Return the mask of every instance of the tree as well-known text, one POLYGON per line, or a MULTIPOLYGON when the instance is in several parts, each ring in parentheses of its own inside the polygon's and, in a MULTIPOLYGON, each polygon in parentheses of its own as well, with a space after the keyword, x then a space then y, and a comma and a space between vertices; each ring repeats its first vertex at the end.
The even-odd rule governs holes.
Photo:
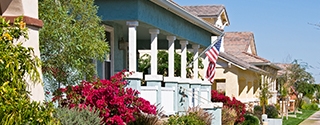
POLYGON ((66 86, 78 84, 81 80, 85 79, 90 81, 95 75, 95 66, 92 62, 93 59, 103 60, 103 59, 108 52, 108 46, 105 40, 105 32, 100 19, 97 15, 97 6, 94 5, 94 0, 39 0, 39 11, 40 19, 44 21, 44 25, 40 32, 40 45, 41 59, 43 62, 42 71, 43 69, 44 80, 47 84, 46 88, 51 88, 50 91, 53 91, 60 87, 61 84, 66 86))
POLYGON ((280 86, 279 91, 280 95, 280 99, 282 102, 282 104, 281 115, 283 119, 284 109, 285 104, 284 102, 288 97, 289 93, 290 85, 287 81, 288 81, 288 74, 286 71, 285 73, 279 76, 278 75, 277 81, 280 86))
POLYGON ((268 98, 269 100, 272 96, 272 93, 270 92, 271 84, 272 83, 276 80, 276 75, 277 70, 274 69, 269 67, 263 66, 261 68, 266 71, 267 71, 267 74, 258 74, 263 76, 259 77, 261 78, 260 91, 259 95, 260 94, 259 98, 260 100, 260 104, 262 107, 262 113, 265 114, 266 114, 266 110, 265 112, 266 107, 268 104, 268 98))
MULTIPOLYGON (((314 92, 315 92, 315 88, 312 84, 314 83, 314 79, 310 73, 306 71, 306 68, 310 67, 307 65, 309 64, 299 63, 298 60, 294 60, 291 64, 286 67, 286 72, 280 76, 279 76, 278 80, 279 80, 281 90, 280 92, 282 99, 287 98, 288 98, 288 95, 292 88, 296 91, 294 92, 292 92, 297 98, 300 92, 301 93, 305 96, 313 96, 314 92)), ((302 100, 298 98, 296 101, 296 107, 299 107, 300 107, 301 101, 302 100)), ((296 113, 296 109, 298 108, 294 108, 296 113)))
POLYGON ((0 124, 10 125, 13 124, 58 124, 52 116, 51 114, 53 111, 53 106, 51 102, 49 105, 45 105, 38 103, 40 102, 31 101, 29 96, 30 92, 27 89, 28 82, 40 83, 40 77, 39 73, 37 69, 40 65, 40 60, 34 55, 33 48, 29 47, 29 48, 22 46, 24 39, 28 39, 26 24, 22 20, 22 18, 18 18, 11 24, 3 19, 5 18, 0 17, 0 83, 0 124))

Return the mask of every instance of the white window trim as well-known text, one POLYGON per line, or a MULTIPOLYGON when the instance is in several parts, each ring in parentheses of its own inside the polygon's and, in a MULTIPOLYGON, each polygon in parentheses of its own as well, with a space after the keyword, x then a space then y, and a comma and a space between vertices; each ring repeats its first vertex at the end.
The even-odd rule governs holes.
MULTIPOLYGON (((105 27, 105 31, 110 32, 110 38, 111 36, 110 43, 110 54, 111 52, 110 57, 111 55, 110 59, 111 65, 110 63, 111 76, 115 75, 114 74, 114 28, 106 25, 104 25, 105 27)), ((103 79, 105 79, 105 61, 103 61, 103 67, 102 65, 103 71, 102 69, 103 73, 102 71, 103 75, 102 73, 103 76, 103 79)))

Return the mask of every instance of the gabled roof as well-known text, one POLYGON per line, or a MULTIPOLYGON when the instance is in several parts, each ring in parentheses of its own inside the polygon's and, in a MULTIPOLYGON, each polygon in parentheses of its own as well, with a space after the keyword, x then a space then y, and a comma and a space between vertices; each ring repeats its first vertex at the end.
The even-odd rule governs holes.
POLYGON ((227 13, 226 8, 222 5, 196 5, 194 6, 182 6, 182 8, 183 8, 190 13, 200 18, 201 18, 214 26, 215 26, 217 20, 220 19, 221 19, 222 23, 221 21, 222 24, 216 26, 222 30, 223 30, 224 26, 226 26, 230 25, 230 22, 227 13), (215 20, 212 20, 213 19, 215 20))
POLYGON ((200 17, 216 17, 220 15, 220 13, 226 8, 222 5, 198 5, 196 6, 183 6, 183 8, 192 14, 197 16, 200 17))
POLYGON ((246 52, 249 50, 247 49, 251 49, 251 50, 254 55, 257 55, 254 38, 254 36, 252 32, 225 32, 224 39, 224 50, 227 52, 237 53, 246 52))
POLYGON ((258 56, 256 50, 254 37, 252 32, 226 32, 224 36, 224 51, 229 54, 236 57, 244 62, 245 62, 251 65, 258 66, 268 66, 277 70, 282 69, 276 65, 272 63, 268 60, 258 56), (248 50, 251 50, 251 53, 248 52, 248 50))

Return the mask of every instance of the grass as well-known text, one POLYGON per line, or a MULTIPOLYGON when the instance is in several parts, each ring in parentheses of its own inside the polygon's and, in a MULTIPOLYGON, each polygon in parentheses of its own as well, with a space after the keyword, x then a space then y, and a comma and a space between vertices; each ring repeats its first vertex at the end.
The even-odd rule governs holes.
POLYGON ((297 113, 296 115, 298 116, 296 118, 290 117, 289 116, 287 121, 284 115, 283 121, 283 125, 297 125, 299 124, 317 111, 313 110, 302 110, 302 114, 297 113))

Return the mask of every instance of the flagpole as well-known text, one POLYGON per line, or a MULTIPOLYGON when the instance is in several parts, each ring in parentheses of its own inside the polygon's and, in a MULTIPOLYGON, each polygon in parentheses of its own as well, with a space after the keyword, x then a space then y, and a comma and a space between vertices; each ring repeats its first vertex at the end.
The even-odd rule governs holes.
POLYGON ((224 35, 224 33, 222 34, 213 42, 203 51, 198 55, 198 57, 191 62, 189 62, 187 66, 189 67, 193 67, 190 65, 192 64, 196 61, 197 61, 199 57, 200 57, 209 49, 216 43, 218 42, 218 40, 222 39, 222 38, 224 35))

